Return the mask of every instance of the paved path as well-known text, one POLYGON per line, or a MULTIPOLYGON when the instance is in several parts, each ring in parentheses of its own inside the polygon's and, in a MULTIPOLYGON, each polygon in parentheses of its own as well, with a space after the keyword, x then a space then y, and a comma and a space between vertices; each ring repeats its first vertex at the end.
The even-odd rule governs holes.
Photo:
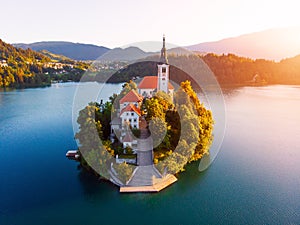
POLYGON ((138 139, 138 144, 136 152, 137 152, 137 162, 138 166, 135 169, 131 177, 125 187, 120 187, 120 192, 157 192, 166 187, 177 181, 177 178, 173 175, 168 174, 166 177, 162 177, 162 176, 153 164, 153 142, 147 129, 146 123, 145 119, 142 119, 141 124, 144 124, 140 127, 141 133, 139 141, 138 139))
POLYGON ((142 128, 141 131, 140 139, 138 140, 138 144, 136 152, 137 152, 137 164, 140 166, 144 166, 153 165, 153 143, 149 133, 147 129, 146 128, 142 128))

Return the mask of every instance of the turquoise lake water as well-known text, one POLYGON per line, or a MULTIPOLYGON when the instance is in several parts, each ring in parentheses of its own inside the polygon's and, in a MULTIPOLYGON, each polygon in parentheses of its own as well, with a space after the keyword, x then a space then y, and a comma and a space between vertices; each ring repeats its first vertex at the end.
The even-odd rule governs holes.
MULTIPOLYGON (((226 115, 226 128, 225 137, 219 153, 211 166, 201 174, 198 170, 199 162, 188 165, 186 171, 180 174, 178 182, 158 194, 120 194, 117 187, 108 182, 100 181, 78 169, 76 162, 65 159, 66 150, 76 148, 72 124, 72 105, 77 84, 71 83, 53 85, 49 88, 17 90, 0 92, 0 225, 15 225, 96 224, 300 224, 300 86, 285 86, 247 87, 225 91, 226 115)), ((106 98, 113 92, 118 92, 120 85, 107 85, 105 90, 106 98)))

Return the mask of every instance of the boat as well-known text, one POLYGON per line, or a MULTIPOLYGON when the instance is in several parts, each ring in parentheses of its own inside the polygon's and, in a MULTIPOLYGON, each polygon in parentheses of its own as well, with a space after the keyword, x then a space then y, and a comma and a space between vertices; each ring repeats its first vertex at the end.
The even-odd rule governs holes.
POLYGON ((80 154, 78 150, 70 150, 66 153, 66 157, 70 159, 77 160, 80 158, 80 154))

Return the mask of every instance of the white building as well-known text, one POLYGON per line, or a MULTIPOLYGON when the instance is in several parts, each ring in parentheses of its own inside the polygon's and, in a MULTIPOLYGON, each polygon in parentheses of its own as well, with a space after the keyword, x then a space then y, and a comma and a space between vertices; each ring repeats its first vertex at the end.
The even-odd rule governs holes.
POLYGON ((141 128, 140 123, 144 126, 142 121, 140 108, 144 97, 152 97, 154 93, 158 91, 162 91, 172 96, 174 92, 174 88, 169 80, 170 68, 168 62, 166 50, 165 45, 165 37, 163 37, 163 46, 161 50, 160 63, 159 61, 158 66, 157 76, 145 76, 142 80, 138 85, 138 92, 132 90, 125 95, 119 102, 120 106, 120 110, 119 110, 116 118, 112 119, 111 124, 111 137, 114 137, 114 133, 118 130, 120 134, 120 139, 122 142, 124 148, 128 147, 135 148, 133 147, 137 142, 132 133, 128 128, 137 129, 141 128))
POLYGON ((140 109, 136 107, 136 106, 131 103, 130 104, 125 107, 125 108, 121 110, 120 115, 122 127, 123 128, 127 127, 125 126, 127 125, 133 128, 139 129, 139 119, 141 115, 141 113, 140 109))
MULTIPOLYGON (((139 83, 138 88, 139 94, 143 96, 144 97, 152 97, 154 93, 162 89, 158 89, 158 86, 161 80, 162 82, 163 80, 158 78, 158 76, 145 76, 141 82, 139 83)), ((161 91, 164 91, 172 95, 174 91, 174 87, 173 86, 170 82, 166 83, 167 82, 160 86, 166 86, 164 85, 168 84, 167 88, 165 87, 163 88, 165 89, 161 91), (167 92, 165 91, 167 89, 167 92)))
POLYGON ((126 132, 125 136, 122 139, 123 144, 123 148, 129 147, 133 149, 135 144, 136 146, 137 144, 137 140, 133 137, 132 136, 130 133, 131 132, 126 132))
POLYGON ((165 45, 165 37, 163 37, 163 46, 161 50, 160 63, 159 61, 157 76, 145 76, 138 86, 139 94, 143 96, 144 97, 152 97, 155 92, 160 91, 164 91, 165 93, 173 95, 174 89, 172 85, 169 81, 169 73, 170 73, 167 56, 165 45))

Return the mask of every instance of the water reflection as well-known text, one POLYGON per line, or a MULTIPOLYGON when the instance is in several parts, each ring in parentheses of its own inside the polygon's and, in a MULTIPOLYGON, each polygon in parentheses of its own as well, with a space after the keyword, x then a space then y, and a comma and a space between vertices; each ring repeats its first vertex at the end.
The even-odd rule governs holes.
POLYGON ((275 86, 234 88, 226 92, 225 98, 227 118, 225 138, 220 152, 211 167, 201 174, 198 170, 198 162, 188 165, 185 172, 179 174, 179 181, 158 194, 120 194, 117 187, 107 182, 100 181, 92 175, 76 169, 77 165, 64 158, 66 149, 75 147, 72 131, 71 110, 75 87, 65 87, 60 88, 28 89, 23 91, 1 92, 0 120, 1 124, 0 133, 0 224, 85 224, 114 223, 119 224, 134 221, 148 221, 159 224, 298 224, 300 220, 300 163, 300 103, 300 86, 275 86), (35 102, 34 108, 25 102, 26 98, 35 102), (128 219, 128 215, 135 215, 128 219), (8 117, 15 114, 13 118, 8 117))

